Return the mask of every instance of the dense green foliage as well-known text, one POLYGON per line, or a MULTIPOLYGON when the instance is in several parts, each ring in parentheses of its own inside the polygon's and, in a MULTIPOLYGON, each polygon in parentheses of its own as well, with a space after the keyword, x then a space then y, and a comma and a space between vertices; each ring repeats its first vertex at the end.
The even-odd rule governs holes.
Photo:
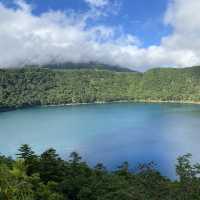
POLYGON ((85 69, 79 70, 68 70, 58 69, 60 70, 41 68, 32 68, 0 70, 0 108, 13 108, 37 105, 62 104, 73 103, 105 102, 125 100, 164 101, 187 101, 200 102, 200 67, 191 67, 193 68, 177 69, 168 68, 166 69, 152 69, 144 73, 134 72, 118 72, 102 70, 89 70, 85 69))
POLYGON ((134 172, 129 169, 129 164, 126 162, 121 165, 118 169, 112 172, 107 170, 102 164, 98 164, 94 167, 88 166, 77 153, 73 152, 70 156, 69 160, 64 160, 59 157, 54 149, 49 149, 40 155, 36 155, 28 145, 22 145, 19 150, 16 160, 11 159, 4 156, 0 156, 0 199, 5 200, 200 200, 200 180, 199 176, 200 170, 200 164, 193 165, 190 163, 191 155, 186 155, 177 159, 178 160, 176 168, 178 179, 174 181, 168 179, 155 170, 152 163, 145 165, 139 165, 137 169, 134 172))

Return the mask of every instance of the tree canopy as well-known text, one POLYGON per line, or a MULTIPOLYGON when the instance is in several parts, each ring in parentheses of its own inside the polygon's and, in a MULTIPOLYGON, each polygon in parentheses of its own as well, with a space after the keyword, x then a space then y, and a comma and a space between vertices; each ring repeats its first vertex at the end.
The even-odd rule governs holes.
POLYGON ((154 167, 152 163, 140 165, 138 167, 135 171, 130 171, 130 164, 126 162, 122 163, 122 165, 114 171, 108 171, 104 165, 100 163, 93 167, 82 161, 81 157, 77 152, 72 152, 68 160, 64 160, 57 154, 55 149, 51 148, 47 150, 40 155, 35 154, 29 145, 22 145, 19 149, 16 159, 7 158, 6 156, 0 156, 0 199, 5 200, 162 200, 200 200, 200 164, 191 164, 191 155, 189 154, 182 156, 177 159, 176 172, 177 170, 177 180, 171 180, 166 177, 161 175, 154 167))

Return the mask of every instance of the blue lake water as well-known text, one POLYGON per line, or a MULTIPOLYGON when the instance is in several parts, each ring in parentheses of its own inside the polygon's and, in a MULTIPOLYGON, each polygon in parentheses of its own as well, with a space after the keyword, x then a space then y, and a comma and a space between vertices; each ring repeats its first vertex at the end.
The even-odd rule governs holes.
POLYGON ((20 144, 26 143, 31 145, 36 152, 40 153, 50 147, 54 147, 65 159, 73 151, 79 152, 85 160, 94 165, 98 162, 102 162, 110 169, 117 167, 124 161, 128 161, 133 168, 139 163, 154 161, 157 165, 158 169, 165 175, 174 178, 175 176, 175 164, 177 156, 192 152, 194 161, 200 162, 200 105, 166 104, 121 103, 113 103, 111 104, 87 105, 55 107, 42 107, 25 109, 0 113, 0 153, 8 155, 15 155, 20 144))

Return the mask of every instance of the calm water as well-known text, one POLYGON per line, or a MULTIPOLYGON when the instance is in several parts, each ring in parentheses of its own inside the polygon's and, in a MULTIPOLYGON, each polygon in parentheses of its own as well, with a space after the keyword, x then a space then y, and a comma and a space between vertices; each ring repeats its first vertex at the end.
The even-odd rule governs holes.
POLYGON ((14 155, 20 144, 29 143, 38 154, 49 147, 55 147, 61 155, 65 158, 73 151, 77 151, 92 165, 98 162, 102 162, 110 169, 119 166, 122 161, 129 161, 133 169, 139 161, 140 163, 154 161, 163 174, 173 178, 175 177, 175 170, 174 166, 177 156, 182 155, 189 152, 192 153, 195 161, 200 161, 200 105, 160 104, 124 103, 113 103, 115 104, 88 105, 57 107, 52 107, 44 108, 44 107, 20 110, 0 113, 0 152, 7 155, 14 155))

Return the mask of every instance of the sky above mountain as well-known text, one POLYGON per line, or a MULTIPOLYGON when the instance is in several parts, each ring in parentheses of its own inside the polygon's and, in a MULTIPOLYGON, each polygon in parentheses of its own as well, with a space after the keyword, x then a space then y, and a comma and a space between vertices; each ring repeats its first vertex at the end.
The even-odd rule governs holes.
POLYGON ((147 69, 153 67, 180 67, 200 65, 200 0, 0 0, 0 67, 3 68, 13 67, 31 64, 45 64, 53 62, 59 63, 68 62, 97 62, 140 70, 147 69))

